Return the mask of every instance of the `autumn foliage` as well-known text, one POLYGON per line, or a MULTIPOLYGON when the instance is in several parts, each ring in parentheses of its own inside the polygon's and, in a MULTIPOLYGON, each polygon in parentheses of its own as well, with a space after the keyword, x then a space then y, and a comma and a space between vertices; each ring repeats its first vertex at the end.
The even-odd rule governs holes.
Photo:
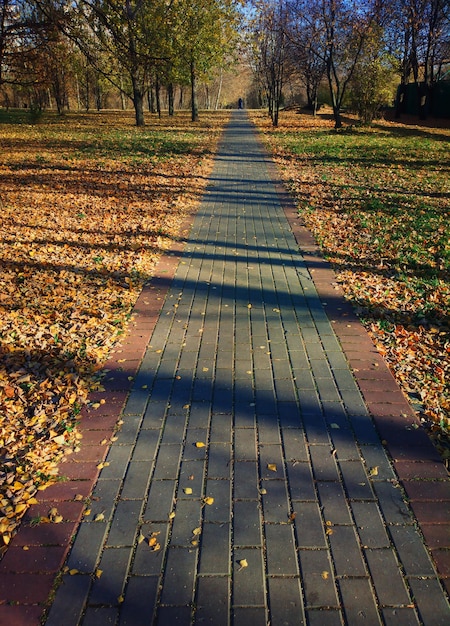
POLYGON ((132 114, 118 112, 44 117, 38 124, 30 124, 28 117, 6 117, 0 125, 0 459, 0 536, 7 545, 21 517, 40 491, 58 478, 58 461, 78 445, 77 420, 90 391, 101 389, 101 369, 111 350, 125 332, 133 305, 144 283, 150 278, 157 258, 177 234, 179 224, 197 202, 207 179, 216 140, 226 115, 206 115, 194 126, 183 113, 170 120, 152 119, 144 129, 135 129, 132 114))
MULTIPOLYGON (((397 380, 441 445, 450 421, 450 398, 448 381, 450 370, 450 154, 449 149, 450 129, 428 127, 381 121, 370 127, 357 126, 355 119, 347 118, 343 131, 334 131, 331 115, 325 111, 316 117, 291 111, 280 115, 279 129, 272 129, 264 114, 254 114, 254 119, 263 131, 286 181, 296 198, 301 218, 312 231, 337 272, 337 277, 347 297, 351 301, 378 349, 385 358, 397 380)), ((445 446, 441 452, 449 460, 450 450, 445 446)))

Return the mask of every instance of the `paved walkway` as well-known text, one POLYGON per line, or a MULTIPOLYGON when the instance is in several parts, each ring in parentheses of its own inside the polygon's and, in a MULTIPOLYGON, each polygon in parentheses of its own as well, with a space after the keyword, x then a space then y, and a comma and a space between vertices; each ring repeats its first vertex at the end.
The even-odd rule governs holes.
MULTIPOLYGON (((77 494, 94 484, 88 513, 82 519, 45 625, 49 626, 129 626, 205 624, 243 626, 393 624, 431 626, 450 623, 449 605, 442 585, 448 584, 448 505, 450 489, 445 470, 423 431, 414 427, 414 415, 373 346, 333 282, 332 273, 278 187, 276 174, 244 112, 236 112, 223 138, 207 191, 182 254, 166 257, 154 282, 144 291, 136 308, 136 326, 106 384, 111 412, 85 415, 85 455, 66 466, 72 502, 59 502, 68 518, 68 505, 81 506, 77 494), (125 400, 118 437, 109 449, 104 440, 125 400), (93 468, 108 454, 98 479, 93 468), (131 372, 134 378, 129 395, 127 384, 131 372)), ((26 543, 19 537, 10 554, 26 543)))

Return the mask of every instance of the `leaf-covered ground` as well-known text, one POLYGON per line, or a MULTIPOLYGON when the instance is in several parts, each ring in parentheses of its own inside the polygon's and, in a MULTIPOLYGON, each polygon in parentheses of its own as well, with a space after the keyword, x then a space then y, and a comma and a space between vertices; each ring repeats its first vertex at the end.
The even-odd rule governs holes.
POLYGON ((219 114, 203 114, 199 123, 191 124, 187 115, 178 113, 173 119, 153 120, 143 129, 135 128, 132 113, 69 114, 62 118, 48 115, 33 125, 25 114, 0 112, 0 544, 7 545, 27 507, 34 502, 38 491, 56 479, 61 456, 78 446, 77 417, 91 390, 102 388, 99 373, 112 348, 125 331, 132 307, 159 256, 177 234, 178 226, 199 199, 209 173, 216 141, 227 116, 219 114))
POLYGON ((450 460, 446 431, 450 422, 450 151, 450 129, 414 126, 390 122, 380 122, 369 128, 358 127, 349 119, 343 130, 335 132, 330 115, 313 116, 292 111, 282 113, 278 129, 272 129, 267 118, 261 112, 253 115, 274 153, 284 177, 296 198, 302 219, 311 230, 334 267, 347 298, 351 300, 378 349, 385 358, 400 385, 422 417, 446 460, 450 460))

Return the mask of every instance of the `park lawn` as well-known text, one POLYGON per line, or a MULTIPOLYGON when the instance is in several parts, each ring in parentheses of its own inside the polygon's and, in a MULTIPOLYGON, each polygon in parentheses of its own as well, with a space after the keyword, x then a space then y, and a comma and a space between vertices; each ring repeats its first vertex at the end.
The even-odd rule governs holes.
POLYGON ((316 116, 289 111, 281 114, 279 128, 273 129, 261 112, 251 115, 263 133, 274 154, 285 181, 296 199, 300 216, 314 234, 324 253, 335 269, 338 281, 404 391, 410 398, 448 462, 450 454, 446 441, 450 418, 450 168, 450 129, 414 126, 384 121, 377 122, 371 127, 361 127, 349 118, 343 130, 334 131, 331 116, 323 114, 316 116))
POLYGON ((202 113, 198 123, 192 124, 187 113, 179 113, 173 118, 150 117, 146 128, 136 129, 132 113, 110 112, 57 115, 45 114, 36 120, 24 112, 0 112, 0 526, 0 546, 8 544, 23 514, 41 490, 58 479, 58 464, 64 454, 78 446, 77 420, 90 391, 101 389, 101 370, 114 346, 125 333, 133 306, 145 282, 150 278, 158 257, 171 245, 183 220, 194 210, 207 181, 218 136, 229 114, 202 113))

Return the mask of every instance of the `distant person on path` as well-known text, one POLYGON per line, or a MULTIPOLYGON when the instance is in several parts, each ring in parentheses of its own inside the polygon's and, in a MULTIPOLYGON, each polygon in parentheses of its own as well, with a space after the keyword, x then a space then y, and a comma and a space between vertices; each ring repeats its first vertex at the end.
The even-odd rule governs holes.
POLYGON ((241 98, 239 98, 238 103, 238 107, 239 109, 243 109, 243 99, 241 98))

